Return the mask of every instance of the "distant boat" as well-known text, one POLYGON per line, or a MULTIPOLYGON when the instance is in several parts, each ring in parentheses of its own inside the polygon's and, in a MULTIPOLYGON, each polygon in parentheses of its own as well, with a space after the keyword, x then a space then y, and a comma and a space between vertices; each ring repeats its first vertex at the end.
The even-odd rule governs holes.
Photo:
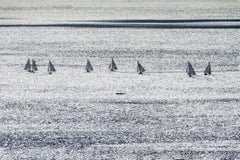
POLYGON ((211 66, 210 62, 209 62, 207 67, 204 72, 204 75, 211 75, 212 71, 211 70, 211 66))
POLYGON ((122 92, 116 92, 116 95, 124 95, 126 93, 122 92))
POLYGON ((113 58, 112 57, 111 63, 109 65, 109 69, 110 71, 114 71, 118 69, 115 62, 113 58))
POLYGON ((140 65, 139 61, 137 61, 137 70, 138 74, 144 74, 142 73, 146 71, 145 70, 141 64, 140 65))
POLYGON ((187 67, 186 71, 190 78, 191 77, 194 75, 196 75, 196 73, 191 63, 188 61, 187 67))
POLYGON ((48 73, 51 74, 53 73, 51 72, 56 72, 56 70, 54 66, 50 60, 49 59, 48 69, 48 73))
POLYGON ((34 73, 34 71, 32 67, 32 65, 30 61, 30 59, 29 57, 25 65, 24 70, 27 70, 29 72, 34 73))
POLYGON ((30 71, 31 70, 31 66, 30 59, 29 57, 25 65, 24 70, 30 71))
POLYGON ((90 72, 94 70, 89 60, 90 59, 87 59, 87 63, 85 68, 86 72, 90 72))
POLYGON ((38 71, 37 64, 36 66, 36 62, 33 58, 32 60, 32 70, 34 71, 38 71))

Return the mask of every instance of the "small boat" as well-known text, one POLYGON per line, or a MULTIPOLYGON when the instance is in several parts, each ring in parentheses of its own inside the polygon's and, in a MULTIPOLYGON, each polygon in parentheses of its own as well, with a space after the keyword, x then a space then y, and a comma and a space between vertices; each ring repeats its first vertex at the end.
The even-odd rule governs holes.
POLYGON ((36 62, 33 58, 32 60, 32 70, 34 71, 38 71, 37 64, 36 66, 36 62))
POLYGON ((114 71, 118 69, 116 64, 113 58, 112 57, 111 63, 109 65, 109 69, 110 71, 114 71))
POLYGON ((140 65, 139 61, 137 61, 137 70, 138 74, 144 74, 142 73, 146 71, 145 70, 141 64, 140 65))
POLYGON ((31 66, 30 59, 29 57, 25 65, 24 70, 28 70, 27 71, 31 70, 31 66))
POLYGON ((194 75, 196 75, 196 73, 191 63, 188 61, 187 67, 186 71, 190 78, 191 77, 194 75))
POLYGON ((116 95, 124 95, 126 93, 122 92, 116 92, 116 95))
POLYGON ((204 75, 211 75, 212 73, 211 69, 211 65, 209 61, 208 63, 208 66, 206 68, 204 72, 204 75))
POLYGON ((90 72, 94 70, 89 60, 90 59, 87 59, 87 63, 85 68, 86 72, 90 72))
POLYGON ((50 60, 49 59, 48 69, 48 73, 51 74, 53 73, 51 72, 56 72, 56 70, 54 66, 50 60))
POLYGON ((30 59, 29 57, 25 65, 24 70, 25 70, 31 73, 35 73, 34 72, 32 65, 30 61, 30 59))

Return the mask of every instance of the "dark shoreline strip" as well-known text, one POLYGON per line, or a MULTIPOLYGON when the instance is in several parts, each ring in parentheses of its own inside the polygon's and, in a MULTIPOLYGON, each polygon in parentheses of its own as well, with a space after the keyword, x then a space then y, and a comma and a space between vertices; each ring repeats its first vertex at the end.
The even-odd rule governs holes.
POLYGON ((112 19, 114 20, 85 20, 87 21, 79 20, 69 20, 69 22, 100 22, 117 23, 193 23, 210 22, 240 22, 240 19, 167 19, 163 20, 151 19, 126 19, 116 20, 112 19))
POLYGON ((150 29, 240 29, 240 24, 238 25, 197 25, 199 24, 193 25, 185 25, 165 24, 86 24, 80 23, 82 24, 4 24, 0 25, 1 28, 18 28, 22 27, 41 28, 123 28, 150 29))

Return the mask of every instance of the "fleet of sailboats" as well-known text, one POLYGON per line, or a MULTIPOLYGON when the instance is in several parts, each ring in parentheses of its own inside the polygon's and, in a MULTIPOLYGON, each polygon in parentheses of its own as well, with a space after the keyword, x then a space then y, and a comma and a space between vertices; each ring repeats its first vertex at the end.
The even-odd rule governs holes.
MULTIPOLYGON (((36 71, 38 71, 38 68, 35 60, 34 59, 30 60, 30 58, 28 58, 26 63, 24 67, 24 70, 29 71, 27 72, 34 73, 36 71)), ((188 60, 186 71, 189 77, 196 75, 196 73, 191 63, 188 60)), ((112 58, 108 68, 110 71, 114 71, 118 70, 118 68, 113 58, 112 58)), ((56 70, 52 62, 49 60, 47 72, 50 74, 53 74, 51 73, 56 72, 56 70)), ((137 61, 137 73, 139 74, 143 74, 145 71, 145 69, 139 61, 137 61)), ((85 67, 86 72, 90 72, 94 70, 94 69, 89 59, 87 59, 87 63, 85 67)), ((205 70, 204 71, 204 75, 210 75, 212 74, 211 65, 209 61, 208 64, 205 70)))

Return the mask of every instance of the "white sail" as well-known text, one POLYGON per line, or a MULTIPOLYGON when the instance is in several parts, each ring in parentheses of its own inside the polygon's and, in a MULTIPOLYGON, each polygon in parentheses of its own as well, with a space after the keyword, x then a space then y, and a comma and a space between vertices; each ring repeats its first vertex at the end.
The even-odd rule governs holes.
POLYGON ((196 73, 191 63, 188 61, 187 70, 186 71, 189 76, 190 77, 194 75, 196 75, 196 73))
POLYGON ((211 75, 212 71, 211 70, 211 66, 210 62, 209 62, 207 67, 204 72, 204 75, 211 75))
POLYGON ((112 57, 111 63, 109 65, 109 69, 110 71, 114 71, 118 69, 116 64, 113 58, 112 57))
POLYGON ((94 70, 89 60, 90 59, 87 59, 87 63, 85 69, 87 72, 90 72, 94 70))
POLYGON ((138 74, 143 74, 141 73, 145 72, 145 70, 141 64, 137 61, 137 70, 138 74))

